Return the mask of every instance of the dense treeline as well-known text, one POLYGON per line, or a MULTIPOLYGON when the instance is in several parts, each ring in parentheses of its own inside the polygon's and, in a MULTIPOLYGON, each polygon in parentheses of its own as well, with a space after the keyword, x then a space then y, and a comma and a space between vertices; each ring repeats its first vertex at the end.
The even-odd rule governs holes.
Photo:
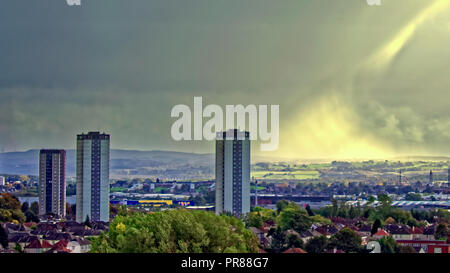
POLYGON ((101 253, 112 253, 116 252, 123 253, 233 253, 237 252, 241 253, 258 252, 258 241, 254 234, 246 228, 240 220, 232 216, 222 215, 216 215, 210 212, 185 210, 181 209, 169 210, 147 213, 126 212, 126 209, 120 209, 118 214, 110 224, 109 231, 104 233, 92 240, 92 252, 101 253))
POLYGON ((378 219, 383 222, 389 218, 393 218, 397 223, 406 224, 412 227, 412 226, 419 227, 424 225, 423 221, 425 220, 430 223, 437 221, 450 222, 450 212, 446 211, 442 209, 421 211, 415 210, 407 211, 391 206, 392 200, 385 194, 383 195, 379 195, 378 199, 381 203, 381 205, 377 207, 365 206, 367 207, 362 208, 358 206, 350 206, 346 205, 345 201, 338 202, 337 200, 333 200, 331 206, 328 206, 315 210, 314 213, 327 217, 337 217, 354 219, 355 218, 365 218, 372 222, 378 219))

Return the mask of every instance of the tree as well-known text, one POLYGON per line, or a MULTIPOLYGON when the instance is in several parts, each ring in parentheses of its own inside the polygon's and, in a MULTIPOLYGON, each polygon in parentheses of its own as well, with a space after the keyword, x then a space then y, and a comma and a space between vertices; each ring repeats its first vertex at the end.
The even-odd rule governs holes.
POLYGON ((349 228, 343 228, 331 237, 330 240, 328 247, 333 248, 339 249, 344 251, 347 253, 353 252, 357 252, 361 249, 361 245, 362 241, 360 236, 353 230, 349 228))
POLYGON ((277 218, 277 225, 284 231, 292 229, 299 233, 302 233, 308 230, 312 226, 312 221, 305 211, 300 209, 297 205, 297 207, 289 206, 284 209, 280 213, 277 218))
POLYGON ((308 216, 314 216, 315 215, 313 211, 312 211, 310 206, 308 205, 310 204, 308 204, 305 209, 306 209, 306 210, 308 214, 308 216))
POLYGON ((378 241, 380 245, 382 254, 383 253, 394 253, 398 252, 398 246, 396 242, 391 235, 387 237, 383 237, 380 239, 378 241))
POLYGON ((332 201, 332 210, 331 215, 332 217, 336 217, 338 215, 339 209, 337 200, 333 198, 332 201))
POLYGON ((392 199, 386 194, 381 194, 379 195, 378 196, 378 201, 380 201, 381 202, 383 206, 390 206, 391 202, 392 204, 392 199))
POLYGON ((263 221, 261 216, 258 212, 252 211, 254 212, 247 213, 244 218, 244 222, 246 223, 246 227, 254 227, 259 228, 263 226, 263 221))
POLYGON ((25 216, 21 210, 21 206, 19 201, 16 197, 11 195, 7 193, 3 193, 1 194, 0 195, 0 222, 12 222, 16 221, 17 223, 21 223, 25 221, 25 216))
POLYGON ((1 194, 0 195, 0 209, 13 210, 20 210, 21 208, 20 201, 14 196, 8 193, 3 193, 1 194))
POLYGON ((174 209, 148 213, 138 212, 131 215, 118 215, 111 221, 108 231, 92 239, 92 252, 97 253, 209 253, 223 253, 232 252, 245 253, 249 252, 256 253, 258 249, 258 240, 254 234, 246 228, 240 220, 233 216, 217 215, 211 212, 174 209))
POLYGON ((422 199, 422 197, 420 193, 409 193, 405 195, 405 200, 410 201, 421 201, 422 199))
POLYGON ((29 206, 28 202, 24 202, 22 205, 21 210, 24 214, 29 208, 29 206))
POLYGON ((382 227, 381 221, 380 219, 376 219, 372 226, 371 233, 371 235, 375 234, 378 230, 378 229, 382 227))
POLYGON ((39 219, 33 211, 29 210, 28 210, 25 212, 26 222, 33 222, 38 223, 40 220, 39 219))
POLYGON ((30 207, 30 208, 33 212, 34 213, 37 215, 39 215, 39 205, 37 201, 33 202, 30 207))
POLYGON ((304 244, 302 240, 296 234, 290 233, 286 238, 286 242, 287 248, 303 248, 304 246, 304 244))
POLYGON ((283 209, 289 205, 289 201, 285 200, 282 200, 278 201, 276 205, 277 209, 277 214, 280 214, 283 209))
POLYGON ((269 235, 272 239, 271 242, 271 246, 270 246, 273 252, 278 253, 283 251, 284 249, 284 245, 286 241, 286 237, 285 237, 284 233, 280 227, 275 227, 277 228, 271 228, 268 233, 268 237, 269 235))
POLYGON ((436 240, 443 240, 447 239, 449 233, 448 232, 447 225, 444 223, 440 223, 437 227, 435 231, 435 232, 434 236, 436 240))
POLYGON ((305 245, 305 250, 309 253, 322 253, 327 246, 328 242, 328 241, 327 237, 323 236, 312 237, 314 238, 309 239, 307 243, 305 245))
POLYGON ((84 223, 85 226, 92 227, 91 221, 90 220, 89 215, 86 215, 86 217, 84 223))
POLYGON ((411 246, 405 246, 399 245, 398 248, 398 253, 417 253, 415 249, 411 246))
POLYGON ((357 206, 351 206, 349 210, 348 217, 349 215, 349 218, 353 219, 361 216, 361 209, 359 205, 357 206))

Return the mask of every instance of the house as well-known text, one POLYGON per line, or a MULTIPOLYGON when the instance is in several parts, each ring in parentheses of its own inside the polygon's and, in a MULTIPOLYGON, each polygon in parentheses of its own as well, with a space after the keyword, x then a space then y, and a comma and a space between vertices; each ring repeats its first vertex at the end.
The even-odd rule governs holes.
POLYGON ((371 236, 377 240, 381 239, 381 238, 390 236, 390 234, 383 229, 379 228, 377 232, 371 236))
POLYGON ((392 236, 396 241, 399 240, 411 240, 413 239, 413 235, 410 233, 410 229, 405 225, 395 224, 389 224, 384 227, 388 233, 392 235, 392 236))
POLYGON ((42 253, 47 251, 52 248, 52 245, 46 241, 45 240, 41 243, 39 239, 36 239, 31 242, 31 243, 24 247, 24 252, 27 253, 42 253))
POLYGON ((71 250, 67 248, 68 244, 68 241, 64 240, 61 240, 56 243, 55 243, 51 249, 46 252, 47 253, 71 253, 71 250))
POLYGON ((340 231, 333 225, 324 225, 319 227, 318 227, 314 230, 316 231, 322 235, 326 236, 328 238, 332 237, 330 236, 340 231))
POLYGON ((362 225, 357 229, 357 233, 362 237, 367 237, 371 235, 371 231, 372 229, 371 225, 365 224, 363 225, 362 225))
POLYGON ((413 227, 409 230, 413 240, 427 240, 427 237, 423 235, 423 230, 417 227, 413 227))
POLYGON ((435 238, 434 233, 435 235, 435 230, 436 226, 435 225, 431 225, 427 227, 423 230, 422 239, 423 240, 434 240, 435 238))
POLYGON ((91 242, 88 240, 80 238, 77 238, 76 240, 80 246, 80 253, 86 253, 90 251, 91 246, 91 242))
POLYGON ((300 238, 302 239, 304 243, 308 242, 310 239, 317 236, 319 236, 323 235, 315 230, 309 230, 307 231, 303 232, 305 233, 300 234, 300 238))
POLYGON ((40 239, 36 236, 32 236, 27 233, 14 233, 16 234, 12 234, 8 235, 8 248, 11 249, 15 249, 17 245, 22 249, 33 241, 37 239, 40 239))
POLYGON ((63 240, 64 240, 68 242, 72 240, 73 239, 71 235, 67 233, 64 233, 59 232, 55 233, 52 233, 44 238, 52 244, 58 243, 56 242, 63 240))
POLYGON ((67 245, 67 249, 69 249, 71 253, 81 253, 81 248, 80 244, 76 241, 69 241, 67 245))
POLYGON ((71 253, 71 250, 65 247, 61 246, 55 246, 53 247, 45 253, 71 253))

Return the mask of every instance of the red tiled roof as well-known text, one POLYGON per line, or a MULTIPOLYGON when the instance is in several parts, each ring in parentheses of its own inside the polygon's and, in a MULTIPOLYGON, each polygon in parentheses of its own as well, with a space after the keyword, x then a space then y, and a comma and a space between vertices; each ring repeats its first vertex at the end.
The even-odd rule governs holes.
POLYGON ((41 243, 40 243, 39 239, 34 239, 36 240, 33 240, 30 244, 25 247, 25 248, 32 249, 41 249, 42 247, 41 243))
POLYGON ((423 234, 423 230, 419 229, 421 228, 413 227, 414 228, 410 229, 410 233, 413 234, 423 234))
POLYGON ((67 247, 68 241, 64 240, 61 240, 59 241, 53 245, 53 247, 57 247, 61 246, 63 247, 67 247))
POLYGON ((307 253, 307 252, 300 248, 289 248, 289 249, 283 252, 284 253, 307 253))
POLYGON ((61 245, 56 245, 56 244, 47 252, 51 253, 56 252, 64 252, 69 253, 72 251, 70 250, 65 247, 61 245))
POLYGON ((54 246, 52 245, 48 242, 49 241, 44 240, 43 240, 42 244, 42 248, 51 248, 54 246))
POLYGON ((374 234, 372 235, 375 236, 389 236, 391 235, 384 230, 382 229, 380 230, 374 234))

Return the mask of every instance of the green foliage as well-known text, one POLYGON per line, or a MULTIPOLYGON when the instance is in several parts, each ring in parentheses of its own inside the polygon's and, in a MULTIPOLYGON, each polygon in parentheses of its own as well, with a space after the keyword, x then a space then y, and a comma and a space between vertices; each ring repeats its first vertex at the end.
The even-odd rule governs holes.
POLYGON ((292 233, 287 236, 286 237, 286 244, 287 248, 303 248, 304 246, 304 244, 302 240, 295 234, 292 233))
POLYGON ((356 218, 361 217, 362 213, 360 206, 359 205, 357 206, 351 206, 348 213, 348 217, 352 219, 356 218))
POLYGON ((332 221, 331 220, 320 215, 315 215, 311 217, 310 218, 312 222, 313 223, 317 223, 329 225, 332 225, 332 221))
POLYGON ((271 228, 268 233, 268 237, 269 236, 272 238, 271 245, 270 247, 273 252, 278 253, 282 252, 285 248, 286 237, 283 231, 280 227, 275 227, 277 228, 271 228))
POLYGON ((327 247, 328 241, 327 237, 322 235, 323 236, 319 236, 311 238, 305 245, 305 248, 306 252, 311 253, 322 253, 325 249, 327 247))
POLYGON ((450 212, 446 210, 442 209, 439 209, 435 210, 411 210, 411 213, 413 217, 419 221, 421 221, 425 220, 429 222, 433 222, 436 218, 440 221, 443 222, 450 223, 450 212))
POLYGON ((254 227, 258 228, 262 227, 264 223, 263 222, 261 215, 257 212, 249 212, 244 218, 244 222, 247 228, 252 227, 254 227))
POLYGON ((33 222, 38 223, 40 221, 36 214, 30 210, 28 210, 25 212, 26 222, 33 222))
POLYGON ((277 217, 277 225, 284 231, 292 229, 299 233, 303 233, 309 229, 313 223, 310 217, 308 216, 306 211, 301 209, 299 206, 294 203, 289 203, 279 214, 277 217))
POLYGON ((446 224, 444 223, 440 223, 437 227, 435 231, 435 232, 434 236, 436 240, 446 240, 449 235, 449 232, 446 224))
POLYGON ((306 209, 306 210, 308 214, 309 217, 310 215, 310 217, 315 215, 310 206, 308 205, 310 204, 308 204, 305 209, 306 209))
POLYGON ((15 197, 7 193, 4 194, 0 194, 0 222, 11 222, 14 220, 18 221, 20 223, 24 222, 27 219, 21 210, 21 206, 19 200, 15 197))
POLYGON ((378 201, 382 203, 383 206, 390 206, 391 202, 392 204, 392 199, 386 194, 380 194, 382 195, 378 195, 378 201))
POLYGON ((0 194, 0 209, 11 210, 21 210, 21 206, 19 201, 16 197, 11 195, 8 193, 4 193, 0 194))
POLYGON ((353 230, 349 228, 343 228, 332 236, 330 239, 330 242, 327 247, 330 248, 334 248, 345 251, 347 253, 353 252, 354 253, 359 252, 361 248, 361 245, 362 241, 360 236, 353 230))
POLYGON ((16 245, 14 249, 18 252, 21 253, 23 253, 23 250, 21 246, 17 243, 16 244, 16 245))
POLYGON ((282 200, 278 201, 276 205, 277 209, 277 214, 280 214, 283 209, 284 211, 284 208, 288 206, 290 202, 286 200, 282 200))
POLYGON ((395 240, 394 240, 392 236, 387 236, 389 237, 383 237, 380 239, 378 241, 380 245, 382 254, 383 253, 395 253, 399 252, 399 249, 397 244, 395 240))
POLYGON ((30 210, 34 212, 33 213, 36 215, 39 215, 39 206, 37 201, 36 201, 32 203, 30 207, 30 210))
POLYGON ((24 202, 22 205, 21 210, 24 214, 29 208, 29 206, 28 202, 24 202))
POLYGON ((90 219, 88 215, 87 214, 84 222, 84 225, 88 227, 92 227, 92 225, 90 219))
POLYGON ((264 222, 266 222, 270 220, 275 221, 276 216, 276 212, 270 209, 268 209, 260 207, 254 207, 251 212, 246 214, 244 217, 244 222, 247 228, 250 227, 254 227, 259 228, 263 226, 264 222))
POLYGON ((135 213, 131 215, 117 215, 110 224, 108 232, 103 233, 98 237, 92 239, 92 252, 99 253, 200 253, 258 252, 258 241, 256 237, 251 231, 247 230, 241 221, 235 217, 223 215, 219 216, 209 212, 200 211, 178 210, 167 210, 148 214, 140 213, 135 213))
POLYGON ((420 193, 409 193, 405 195, 405 200, 410 201, 421 201, 422 199, 422 197, 420 193))
POLYGON ((411 246, 406 246, 398 245, 398 253, 417 253, 415 249, 411 246))

